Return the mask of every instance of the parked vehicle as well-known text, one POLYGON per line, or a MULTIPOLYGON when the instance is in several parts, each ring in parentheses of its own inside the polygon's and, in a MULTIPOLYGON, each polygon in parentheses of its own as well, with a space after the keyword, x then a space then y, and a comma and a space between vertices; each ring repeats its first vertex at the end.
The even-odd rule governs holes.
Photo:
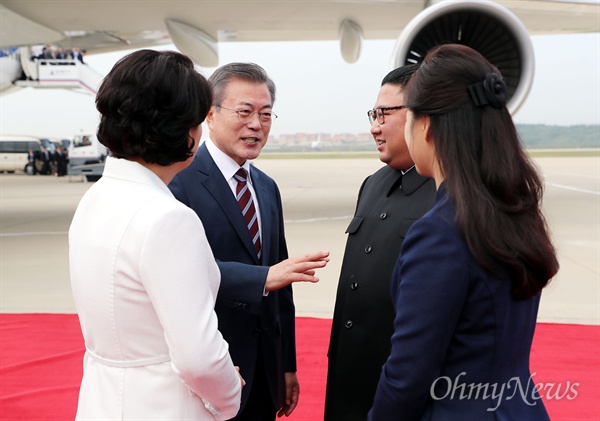
POLYGON ((108 149, 100 143, 95 135, 91 134, 79 134, 74 136, 69 149, 69 158, 68 175, 85 175, 88 181, 96 181, 101 177, 104 167, 104 163, 105 159, 108 154, 108 149))
POLYGON ((28 174, 32 175, 36 172, 33 166, 28 159, 28 153, 30 149, 37 157, 41 153, 43 145, 42 139, 36 137, 16 135, 0 135, 0 171, 11 173, 23 171, 28 174))

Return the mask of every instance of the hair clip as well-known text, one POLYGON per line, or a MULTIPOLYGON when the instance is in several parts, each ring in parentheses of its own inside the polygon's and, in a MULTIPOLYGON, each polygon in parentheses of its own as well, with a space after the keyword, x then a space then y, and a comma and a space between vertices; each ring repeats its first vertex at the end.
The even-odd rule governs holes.
POLYGON ((488 104, 492 105, 495 108, 499 109, 505 106, 508 98, 508 93, 506 84, 500 76, 494 73, 487 73, 485 79, 481 82, 476 83, 469 86, 468 89, 471 99, 476 107, 482 107, 488 104))

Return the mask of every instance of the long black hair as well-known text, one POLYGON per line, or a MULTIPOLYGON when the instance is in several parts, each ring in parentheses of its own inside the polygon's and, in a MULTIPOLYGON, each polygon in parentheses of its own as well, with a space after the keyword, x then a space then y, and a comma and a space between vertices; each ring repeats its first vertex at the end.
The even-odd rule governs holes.
POLYGON ((406 105, 414 114, 413 122, 424 116, 430 117, 430 133, 449 197, 455 202, 458 224, 471 252, 479 263, 489 270, 495 270, 498 264, 508 267, 513 276, 513 298, 526 299, 538 294, 558 271, 559 265, 546 221, 541 212, 541 201, 543 193, 543 181, 522 147, 515 127, 506 105, 507 93, 500 72, 479 53, 463 45, 447 44, 435 47, 427 55, 405 90, 406 105))

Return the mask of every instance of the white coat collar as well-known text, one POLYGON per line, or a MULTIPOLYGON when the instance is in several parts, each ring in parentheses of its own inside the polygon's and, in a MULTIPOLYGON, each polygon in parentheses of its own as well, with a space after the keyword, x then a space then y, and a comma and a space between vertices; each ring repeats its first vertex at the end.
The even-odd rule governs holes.
POLYGON ((154 186, 170 196, 173 196, 166 184, 153 172, 151 170, 136 162, 120 158, 110 157, 106 157, 105 166, 102 177, 112 178, 135 183, 139 183, 154 186))

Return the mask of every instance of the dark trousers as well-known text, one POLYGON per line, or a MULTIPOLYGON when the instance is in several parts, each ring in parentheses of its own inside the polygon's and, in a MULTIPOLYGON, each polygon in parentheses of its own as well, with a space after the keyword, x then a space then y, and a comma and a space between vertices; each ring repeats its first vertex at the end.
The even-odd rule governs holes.
POLYGON ((259 351, 257 356, 257 360, 254 379, 248 400, 244 409, 232 420, 239 421, 273 421, 276 417, 276 409, 273 402, 267 381, 263 360, 263 356, 259 345, 259 351))

